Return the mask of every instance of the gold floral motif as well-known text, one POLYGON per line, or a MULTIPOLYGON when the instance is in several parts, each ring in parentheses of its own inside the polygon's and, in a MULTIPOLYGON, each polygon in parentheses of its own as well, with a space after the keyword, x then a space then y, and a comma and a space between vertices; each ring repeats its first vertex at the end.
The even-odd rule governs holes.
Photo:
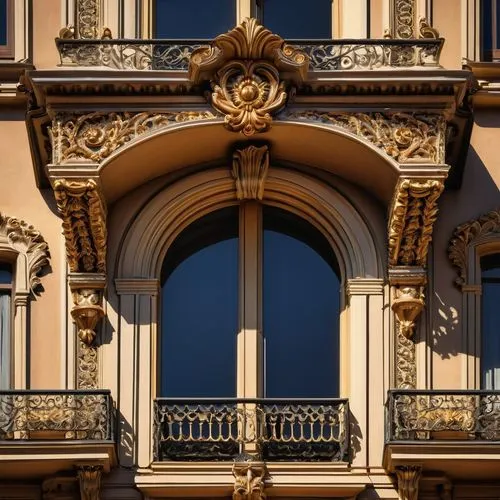
POLYGON ((422 470, 420 466, 398 466, 396 470, 399 498, 401 500, 418 500, 419 482, 422 470))
POLYGON ((306 77, 309 63, 309 57, 298 48, 287 45, 281 37, 272 33, 252 18, 247 18, 238 26, 226 34, 218 36, 209 47, 198 48, 192 54, 187 75, 194 84, 209 80, 213 88, 211 99, 214 108, 225 115, 225 124, 228 129, 248 136, 267 130, 272 122, 271 114, 284 106, 288 97, 285 81, 300 82, 306 77))
POLYGON ((466 284, 467 279, 468 249, 472 246, 481 238, 486 238, 491 235, 500 236, 500 208, 489 212, 474 220, 472 220, 458 226, 455 230, 449 244, 448 251, 449 258, 453 266, 457 268, 458 272, 458 276, 455 281, 456 285, 460 287, 466 284))
POLYGON ((267 496, 265 492, 265 477, 267 473, 267 469, 263 463, 250 461, 240 463, 236 462, 233 466, 233 473, 235 480, 233 496, 233 500, 265 500, 267 496))
POLYGON ((144 133, 166 127, 174 123, 181 123, 189 121, 202 120, 216 118, 211 111, 183 111, 162 113, 144 112, 137 113, 127 112, 98 112, 68 115, 63 113, 58 114, 52 124, 51 131, 51 137, 53 149, 53 163, 57 164, 65 162, 86 160, 98 163, 102 161, 120 147, 144 133))
POLYGON ((421 162, 439 164, 444 163, 446 121, 442 115, 434 114, 398 113, 363 113, 329 112, 314 110, 302 110, 281 113, 279 118, 304 120, 315 122, 320 122, 340 127, 370 142, 400 163, 406 163, 421 162))
POLYGON ((396 324, 396 387, 402 389, 412 389, 416 388, 416 369, 415 344, 412 339, 406 336, 402 331, 402 325, 398 321, 396 324))
POLYGON ((77 364, 77 389, 95 389, 99 387, 98 378, 98 349, 95 345, 90 345, 78 339, 77 364))
POLYGON ((238 200, 251 199, 262 200, 264 192, 264 183, 267 176, 269 165, 269 154, 267 146, 257 147, 252 145, 245 148, 236 150, 233 155, 233 168, 232 173, 236 183, 236 191, 238 200))
POLYGON ((391 266, 401 265, 426 266, 428 247, 432 237, 433 225, 437 217, 437 200, 444 188, 443 180, 434 180, 402 179, 398 184, 390 213, 389 230, 389 262, 391 266))
POLYGON ((54 191, 58 209, 63 219, 63 232, 65 236, 67 259, 71 272, 105 272, 106 264, 106 211, 102 197, 95 180, 77 181, 70 181, 61 179, 54 182, 54 191))
POLYGON ((49 264, 49 253, 48 246, 38 230, 24 221, 16 218, 7 216, 0 214, 0 235, 6 238, 9 245, 17 252, 26 256, 29 276, 29 282, 32 292, 35 293, 36 289, 41 283, 39 274, 42 269, 49 264))
POLYGON ((392 304, 392 309, 396 315, 399 325, 399 332, 410 340, 413 336, 415 327, 415 321, 420 314, 424 306, 423 296, 421 287, 406 286, 402 286, 395 289, 396 296, 392 304))

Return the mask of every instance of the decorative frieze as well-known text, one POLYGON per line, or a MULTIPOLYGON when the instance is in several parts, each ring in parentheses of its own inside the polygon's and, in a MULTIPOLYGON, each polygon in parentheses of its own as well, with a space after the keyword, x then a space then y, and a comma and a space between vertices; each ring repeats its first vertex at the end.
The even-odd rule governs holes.
POLYGON ((411 163, 424 163, 443 164, 445 160, 446 120, 442 115, 435 114, 405 113, 366 113, 328 112, 317 110, 292 110, 281 113, 280 118, 288 120, 300 120, 323 123, 344 129, 368 141, 402 164, 411 163))
POLYGON ((106 268, 106 239, 107 235, 106 222, 106 209, 102 195, 95 180, 70 181, 65 179, 54 180, 53 186, 58 209, 63 219, 63 232, 66 242, 67 261, 71 272, 93 272, 104 273, 106 268))
POLYGON ((468 252, 469 248, 473 246, 483 239, 487 239, 490 237, 500 238, 500 208, 487 213, 474 220, 472 220, 458 226, 455 230, 449 244, 448 251, 449 258, 452 264, 458 270, 458 276, 455 281, 457 286, 462 287, 467 284, 468 252))
POLYGON ((72 114, 58 113, 51 127, 51 134, 53 153, 53 163, 57 164, 84 160, 97 163, 101 162, 119 148, 135 138, 147 132, 167 127, 172 124, 200 120, 212 119, 216 116, 210 111, 178 111, 158 113, 150 112, 96 112, 84 114, 72 114))
POLYGON ((433 225, 437 217, 437 201, 444 188, 444 184, 442 180, 433 179, 429 180, 411 179, 406 178, 399 181, 393 201, 390 213, 389 228, 389 262, 391 266, 401 265, 406 266, 425 266, 429 244, 432 238, 433 225))
POLYGON ((271 115, 284 106, 288 97, 286 81, 300 82, 306 77, 309 63, 307 55, 296 47, 286 44, 282 38, 272 33, 252 18, 248 18, 232 30, 215 38, 210 47, 202 47, 192 52, 188 72, 189 79, 195 84, 210 80, 212 86, 211 103, 216 110, 225 115, 225 125, 229 130, 250 136, 268 129, 272 121, 271 115))
POLYGON ((412 339, 402 332, 402 325, 398 322, 396 325, 396 357, 395 384, 397 388, 404 389, 412 389, 416 388, 417 375, 416 370, 416 359, 415 344, 412 339))
POLYGON ((251 145, 248 147, 236 150, 233 155, 233 167, 232 172, 236 185, 236 192, 238 200, 245 200, 249 199, 262 200, 264 192, 264 185, 269 167, 269 152, 267 146, 258 147, 251 145))
POLYGON ((28 281, 32 292, 35 293, 37 287, 41 284, 39 274, 43 268, 49 264, 49 253, 48 246, 38 230, 24 221, 16 218, 0 214, 0 238, 4 238, 9 246, 18 253, 23 254, 27 260, 28 281))
POLYGON ((267 496, 265 492, 265 478, 267 474, 267 469, 264 463, 248 461, 249 462, 235 462, 232 469, 235 479, 233 496, 233 500, 265 500, 267 496))

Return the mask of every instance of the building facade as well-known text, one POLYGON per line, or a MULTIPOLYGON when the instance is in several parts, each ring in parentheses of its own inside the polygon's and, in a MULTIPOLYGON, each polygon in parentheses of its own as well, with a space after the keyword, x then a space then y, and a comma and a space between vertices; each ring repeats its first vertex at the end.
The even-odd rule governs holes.
POLYGON ((492 499, 500 497, 500 346, 497 323, 500 305, 500 160, 496 150, 500 136, 500 0, 192 0, 6 0, 0 1, 0 316, 0 499, 74 499, 225 498, 462 499, 492 499))

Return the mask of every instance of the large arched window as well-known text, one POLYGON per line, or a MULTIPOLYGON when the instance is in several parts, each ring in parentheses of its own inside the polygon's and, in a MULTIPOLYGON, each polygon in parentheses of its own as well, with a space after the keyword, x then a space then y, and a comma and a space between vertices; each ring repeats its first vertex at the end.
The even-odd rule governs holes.
POLYGON ((340 286, 338 265, 330 244, 319 230, 306 220, 282 209, 253 202, 246 202, 239 205, 218 210, 197 220, 179 235, 167 252, 162 277, 162 325, 160 345, 160 395, 167 397, 211 397, 328 398, 337 397, 339 392, 339 308, 340 286))

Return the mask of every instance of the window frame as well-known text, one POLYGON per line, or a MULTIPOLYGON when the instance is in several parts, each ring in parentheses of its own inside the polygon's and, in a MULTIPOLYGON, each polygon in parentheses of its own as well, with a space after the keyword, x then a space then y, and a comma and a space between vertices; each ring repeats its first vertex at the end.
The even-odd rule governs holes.
POLYGON ((15 7, 14 0, 6 0, 6 44, 0 46, 0 59, 13 59, 15 56, 15 7))
POLYGON ((8 255, 0 255, 0 264, 8 264, 11 269, 11 278, 10 283, 0 283, 0 295, 10 295, 10 310, 9 331, 8 335, 10 336, 9 357, 9 366, 8 371, 10 372, 9 377, 9 383, 7 389, 11 389, 13 386, 13 382, 15 377, 14 364, 13 340, 14 340, 13 330, 14 318, 14 302, 15 296, 14 292, 15 288, 15 276, 16 270, 15 263, 8 255))

